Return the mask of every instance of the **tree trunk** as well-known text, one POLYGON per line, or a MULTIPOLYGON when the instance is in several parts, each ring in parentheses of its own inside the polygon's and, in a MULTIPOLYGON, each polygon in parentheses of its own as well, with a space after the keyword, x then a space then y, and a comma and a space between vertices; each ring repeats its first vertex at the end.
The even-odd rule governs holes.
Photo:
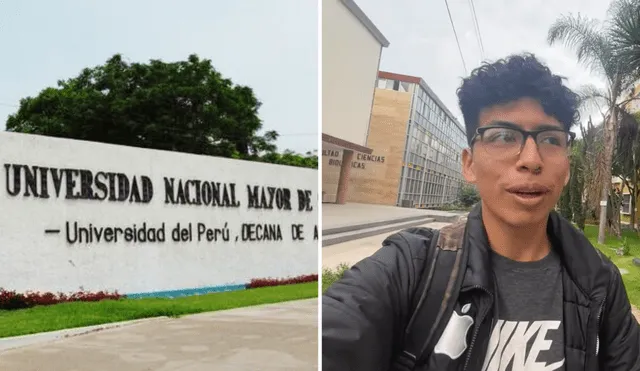
MULTIPOLYGON (((616 130, 618 118, 618 109, 614 104, 610 110, 610 114, 607 120, 605 120, 603 133, 604 139, 603 158, 604 156, 603 171, 603 175, 601 181, 601 191, 600 214, 598 239, 598 243, 605 244, 607 220, 607 208, 608 200, 611 188, 612 174, 612 163, 613 153, 616 141, 616 130)), ((612 217, 616 210, 613 210, 612 217)))
POLYGON ((620 237, 621 232, 620 229, 620 222, 619 218, 620 216, 620 212, 615 212, 620 209, 621 201, 621 196, 615 188, 612 188, 610 191, 608 203, 607 214, 607 229, 610 235, 614 235, 620 237))
POLYGON ((638 191, 638 181, 635 160, 635 152, 633 155, 633 169, 632 182, 633 186, 629 189, 630 197, 630 227, 633 232, 636 228, 636 199, 638 191))
POLYGON ((570 189, 571 209, 573 216, 573 220, 582 231, 584 231, 585 225, 585 207, 583 203, 584 183, 584 169, 583 167, 584 153, 580 152, 572 159, 571 170, 571 175, 568 187, 570 189))

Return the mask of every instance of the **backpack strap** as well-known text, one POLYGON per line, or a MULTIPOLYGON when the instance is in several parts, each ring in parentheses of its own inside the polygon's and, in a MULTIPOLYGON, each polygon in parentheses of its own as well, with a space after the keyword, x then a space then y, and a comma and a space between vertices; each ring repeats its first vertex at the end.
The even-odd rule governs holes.
POLYGON ((431 240, 429 256, 431 261, 426 264, 418 287, 414 295, 414 299, 419 296, 419 300, 413 300, 414 306, 411 316, 404 333, 404 341, 402 350, 393 362, 391 370, 414 370, 416 364, 426 360, 431 354, 436 342, 444 330, 447 322, 442 319, 448 319, 454 309, 463 280, 467 256, 466 252, 462 247, 466 222, 460 222, 442 228, 439 232, 435 231, 431 240))

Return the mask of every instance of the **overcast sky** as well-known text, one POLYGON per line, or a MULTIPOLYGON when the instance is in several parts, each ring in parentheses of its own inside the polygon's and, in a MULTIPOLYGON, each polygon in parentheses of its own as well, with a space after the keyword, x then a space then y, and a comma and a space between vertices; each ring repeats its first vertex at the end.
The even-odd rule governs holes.
POLYGON ((21 97, 37 95, 44 88, 55 85, 57 80, 75 76, 83 68, 102 64, 115 53, 121 53, 131 61, 144 62, 152 58, 168 61, 185 60, 191 52, 211 60, 216 69, 236 83, 251 86, 263 104, 259 112, 265 128, 278 131, 282 136, 277 145, 281 150, 289 148, 301 152, 317 149, 318 81, 317 4, 316 0, 244 0, 240 1, 212 0, 145 0, 127 1, 123 0, 93 1, 79 0, 25 1, 0 1, 0 44, 3 50, 0 65, 0 130, 4 130, 7 116, 15 112, 21 97))
MULTIPOLYGON (((444 0, 356 0, 358 4, 390 42, 390 47, 382 51, 381 70, 422 77, 462 123, 462 116, 458 107, 455 93, 465 73, 444 0)), ((569 86, 575 88, 587 84, 604 87, 604 80, 577 64, 574 53, 561 45, 549 46, 546 41, 548 27, 562 14, 577 13, 592 18, 605 19, 610 0, 544 0, 540 2, 519 0, 474 0, 474 5, 484 47, 485 59, 495 60, 511 54, 525 51, 534 53, 549 66, 554 73, 567 77, 569 86)), ((448 0, 449 6, 458 36, 468 72, 480 65, 482 56, 475 32, 471 7, 468 0, 448 0)), ((600 117, 596 110, 594 122, 600 117)), ((589 116, 582 114, 585 120, 589 116)))

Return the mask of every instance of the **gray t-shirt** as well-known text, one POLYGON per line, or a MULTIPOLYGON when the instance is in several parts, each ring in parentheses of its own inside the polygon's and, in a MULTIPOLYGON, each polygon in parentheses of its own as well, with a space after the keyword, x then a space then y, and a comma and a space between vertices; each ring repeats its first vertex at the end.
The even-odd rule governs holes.
POLYGON ((493 252, 492 262, 497 284, 497 318, 493 318, 493 328, 485 360, 482 371, 530 371, 543 370, 547 371, 564 370, 563 301, 562 272, 561 263, 558 254, 552 251, 543 259, 533 262, 516 262, 493 252))

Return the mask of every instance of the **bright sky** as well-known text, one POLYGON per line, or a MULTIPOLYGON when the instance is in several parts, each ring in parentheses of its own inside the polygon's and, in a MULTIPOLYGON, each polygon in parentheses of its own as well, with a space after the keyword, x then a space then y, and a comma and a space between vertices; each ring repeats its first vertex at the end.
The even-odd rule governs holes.
POLYGON ((186 1, 152 0, 126 0, 92 1, 80 0, 28 1, 9 0, 0 2, 0 41, 3 56, 0 71, 0 130, 4 130, 6 118, 17 110, 20 98, 37 95, 44 88, 55 85, 58 80, 75 76, 84 68, 102 64, 115 53, 120 53, 133 62, 144 62, 154 58, 169 61, 185 60, 192 53, 211 60, 216 69, 236 83, 251 86, 263 104, 260 113, 265 129, 278 131, 281 135, 278 145, 280 150, 291 149, 303 153, 317 148, 318 138, 318 79, 317 4, 315 0, 253 0, 231 1, 190 0, 186 1))
MULTIPOLYGON (((448 0, 449 6, 467 68, 465 73, 444 0, 425 1, 421 0, 356 0, 358 4, 390 42, 390 47, 383 50, 381 70, 422 77, 462 123, 462 116, 458 107, 455 92, 464 76, 480 64, 482 57, 476 34, 469 0, 448 0)), ((577 13, 592 18, 605 19, 610 0, 543 0, 539 2, 519 0, 492 0, 486 1, 474 0, 474 5, 486 58, 492 61, 512 54, 526 51, 534 53, 549 66, 554 73, 567 77, 569 86, 574 89, 586 84, 604 87, 604 80, 577 64, 575 54, 560 44, 552 47, 547 44, 546 38, 549 27, 561 14, 577 13)), ((602 117, 597 111, 592 114, 595 123, 602 117)), ((589 114, 582 113, 585 122, 589 114)))

